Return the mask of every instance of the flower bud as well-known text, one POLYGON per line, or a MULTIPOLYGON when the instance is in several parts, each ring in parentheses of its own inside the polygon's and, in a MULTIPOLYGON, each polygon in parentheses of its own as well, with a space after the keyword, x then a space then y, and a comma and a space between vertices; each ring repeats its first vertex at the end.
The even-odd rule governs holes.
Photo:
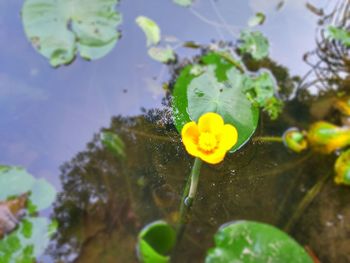
POLYGON ((283 141, 285 146, 295 152, 299 153, 308 148, 308 143, 305 137, 304 133, 303 133, 296 128, 291 128, 284 132, 283 137, 283 141))

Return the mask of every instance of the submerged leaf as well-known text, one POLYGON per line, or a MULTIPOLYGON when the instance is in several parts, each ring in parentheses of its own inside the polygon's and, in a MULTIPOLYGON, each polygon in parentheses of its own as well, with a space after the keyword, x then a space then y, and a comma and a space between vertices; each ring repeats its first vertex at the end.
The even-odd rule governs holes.
POLYGON ((188 7, 192 5, 193 1, 194 0, 173 0, 173 2, 181 6, 188 7))
POLYGON ((333 27, 335 26, 329 26, 327 29, 327 31, 331 39, 333 39, 337 41, 339 41, 344 45, 348 47, 350 47, 350 32, 347 30, 343 28, 333 27))
POLYGON ((245 30, 247 31, 242 31, 240 37, 240 41, 242 42, 239 46, 239 50, 243 53, 247 53, 251 54, 254 59, 259 60, 263 59, 269 55, 269 44, 268 40, 264 37, 262 33, 258 31, 252 31, 254 32, 249 31, 245 30))
POLYGON ((156 45, 159 43, 161 36, 160 29, 158 25, 152 20, 151 19, 144 16, 139 16, 138 18, 137 16, 136 22, 143 31, 145 33, 147 40, 147 46, 156 45))
POLYGON ((312 263, 312 259, 308 255, 304 249, 294 240, 285 233, 274 227, 266 224, 248 221, 238 221, 227 225, 223 225, 215 235, 215 247, 209 250, 205 262, 208 263, 220 263, 233 262, 256 263, 267 262, 300 263, 312 263))
POLYGON ((153 59, 160 62, 165 63, 167 63, 175 60, 176 59, 175 54, 172 49, 173 48, 167 47, 168 48, 155 47, 151 47, 148 51, 149 56, 153 59))
POLYGON ((248 26, 250 27, 254 27, 258 25, 262 25, 265 21, 266 17, 264 13, 259 12, 254 15, 256 16, 251 17, 248 22, 248 26))
POLYGON ((105 131, 101 133, 101 141, 103 145, 117 157, 125 158, 125 153, 124 148, 125 150, 125 145, 121 138, 116 134, 112 132, 106 131, 105 131))
POLYGON ((74 59, 77 50, 84 59, 97 59, 102 57, 111 51, 118 40, 120 35, 116 28, 121 22, 121 15, 114 9, 119 0, 25 0, 22 11, 22 19, 25 32, 27 37, 32 43, 39 53, 49 59, 52 66, 57 66, 70 63, 74 59))
POLYGON ((168 256, 172 248, 174 247, 176 239, 176 234, 174 229, 168 224, 165 221, 159 220, 145 226, 140 232, 138 238, 138 253, 139 257, 143 263, 166 263, 170 261, 170 257, 168 256))

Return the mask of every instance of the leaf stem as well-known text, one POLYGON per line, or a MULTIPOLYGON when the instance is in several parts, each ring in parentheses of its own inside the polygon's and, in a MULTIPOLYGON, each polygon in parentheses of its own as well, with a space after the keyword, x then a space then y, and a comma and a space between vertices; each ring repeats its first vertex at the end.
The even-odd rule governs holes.
POLYGON ((197 158, 196 158, 194 162, 194 163, 191 174, 191 183, 189 192, 188 196, 185 200, 185 204, 186 202, 188 206, 191 206, 192 203, 196 194, 197 190, 198 183, 199 179, 200 171, 202 163, 201 159, 197 158))
POLYGON ((329 178, 331 177, 332 173, 333 172, 328 172, 323 175, 317 182, 307 193, 302 200, 298 205, 297 208, 290 219, 284 228, 284 230, 289 233, 305 211, 309 205, 313 202, 315 198, 320 192, 329 178))
POLYGON ((198 158, 196 158, 193 165, 190 175, 184 188, 183 194, 182 195, 179 213, 180 213, 177 228, 177 242, 178 244, 180 239, 181 240, 185 227, 187 219, 186 218, 188 214, 189 209, 193 203, 194 198, 196 194, 199 178, 200 170, 202 163, 202 161, 198 158))
POLYGON ((252 139, 254 143, 255 142, 277 142, 281 143, 283 142, 283 138, 279 136, 258 136, 260 137, 256 137, 252 139))

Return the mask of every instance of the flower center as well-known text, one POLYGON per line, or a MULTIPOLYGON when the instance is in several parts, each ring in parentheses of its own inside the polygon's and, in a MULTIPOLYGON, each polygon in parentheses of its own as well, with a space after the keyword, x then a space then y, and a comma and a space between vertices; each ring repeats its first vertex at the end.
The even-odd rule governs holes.
POLYGON ((216 137, 212 133, 206 132, 200 134, 198 144, 199 148, 200 148, 205 151, 212 151, 217 145, 217 141, 216 137))

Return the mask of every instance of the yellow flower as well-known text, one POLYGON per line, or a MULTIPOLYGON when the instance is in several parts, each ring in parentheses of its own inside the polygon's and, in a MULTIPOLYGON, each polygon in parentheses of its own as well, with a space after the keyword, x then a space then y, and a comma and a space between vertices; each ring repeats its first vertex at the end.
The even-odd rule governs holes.
POLYGON ((212 164, 216 164, 222 161, 229 150, 236 144, 238 136, 236 128, 229 124, 224 124, 223 118, 218 114, 210 112, 204 114, 199 118, 198 125, 194 122, 190 122, 185 125, 182 130, 182 140, 188 153, 193 156, 197 157, 206 162, 212 164))

